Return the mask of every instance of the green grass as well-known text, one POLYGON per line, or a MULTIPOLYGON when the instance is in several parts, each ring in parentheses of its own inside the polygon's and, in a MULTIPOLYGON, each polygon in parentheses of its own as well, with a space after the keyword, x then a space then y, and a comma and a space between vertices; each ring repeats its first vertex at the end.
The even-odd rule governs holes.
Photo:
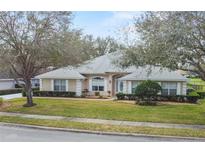
POLYGON ((162 128, 142 127, 138 127, 118 126, 108 125, 98 124, 88 123, 72 122, 64 121, 48 120, 32 119, 26 118, 14 117, 0 116, 0 122, 12 123, 23 124, 31 125, 46 126, 50 127, 67 128, 79 129, 88 130, 99 131, 110 132, 114 132, 133 133, 145 134, 154 135, 163 135, 174 136, 193 137, 205 137, 205 131, 203 130, 180 129, 166 128, 162 128))
POLYGON ((50 115, 57 115, 69 117, 75 117, 109 119, 119 120, 138 121, 156 122, 171 123, 194 124, 205 124, 205 100, 201 101, 201 103, 197 105, 190 104, 176 105, 171 105, 147 106, 141 106, 133 104, 123 103, 111 101, 107 101, 81 100, 73 100, 57 99, 39 98, 35 98, 34 101, 38 105, 30 108, 21 107, 25 102, 25 98, 21 99, 15 99, 10 101, 11 106, 0 110, 1 111, 23 113, 35 114, 50 115))

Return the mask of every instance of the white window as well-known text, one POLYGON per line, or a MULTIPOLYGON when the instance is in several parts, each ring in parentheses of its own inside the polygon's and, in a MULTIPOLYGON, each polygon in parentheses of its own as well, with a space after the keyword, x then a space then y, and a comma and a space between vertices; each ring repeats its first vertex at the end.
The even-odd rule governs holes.
POLYGON ((118 81, 117 84, 117 92, 123 92, 123 81, 118 81))
POLYGON ((54 80, 54 91, 66 91, 66 80, 54 80))
POLYGON ((173 96, 177 94, 177 83, 173 82, 162 82, 162 95, 169 95, 173 96))
POLYGON ((139 81, 132 81, 132 93, 136 93, 135 92, 136 87, 141 83, 139 81))
POLYGON ((96 77, 92 78, 92 91, 104 91, 104 78, 102 77, 96 77))

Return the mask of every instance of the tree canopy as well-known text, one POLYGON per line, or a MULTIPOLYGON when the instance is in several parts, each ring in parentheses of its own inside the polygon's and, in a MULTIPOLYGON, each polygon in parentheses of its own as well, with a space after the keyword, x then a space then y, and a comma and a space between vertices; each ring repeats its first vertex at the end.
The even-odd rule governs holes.
POLYGON ((205 12, 145 12, 141 17, 135 18, 134 23, 135 21, 134 28, 137 33, 137 37, 139 37, 138 42, 135 42, 135 45, 129 47, 124 54, 122 64, 123 66, 134 65, 138 66, 151 65, 158 65, 172 69, 179 69, 187 71, 193 73, 198 76, 205 80, 205 12))

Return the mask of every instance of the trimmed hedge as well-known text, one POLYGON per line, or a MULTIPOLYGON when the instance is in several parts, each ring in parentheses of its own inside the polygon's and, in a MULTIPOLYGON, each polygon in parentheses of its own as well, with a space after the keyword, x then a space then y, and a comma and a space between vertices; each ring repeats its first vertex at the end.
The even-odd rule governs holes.
POLYGON ((33 91, 33 96, 46 97, 75 97, 76 95, 76 93, 74 92, 63 92, 49 91, 33 91))
POLYGON ((18 88, 16 89, 12 89, 4 90, 0 90, 0 95, 6 95, 10 94, 21 93, 22 92, 22 88, 18 88))
MULTIPOLYGON (((179 102, 183 102, 196 103, 197 101, 200 97, 198 96, 188 96, 182 95, 170 96, 156 95, 158 96, 153 96, 152 99, 154 101, 168 101, 179 102)), ((133 94, 129 94, 117 93, 116 95, 118 100, 139 100, 139 97, 137 95, 133 94)))

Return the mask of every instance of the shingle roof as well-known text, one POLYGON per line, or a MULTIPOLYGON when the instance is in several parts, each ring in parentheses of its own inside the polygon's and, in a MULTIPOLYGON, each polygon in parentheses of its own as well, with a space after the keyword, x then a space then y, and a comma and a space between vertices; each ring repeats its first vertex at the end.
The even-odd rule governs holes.
POLYGON ((119 78, 119 80, 146 80, 163 81, 187 81, 187 78, 183 76, 177 72, 175 71, 171 71, 165 68, 161 69, 159 68, 161 67, 151 67, 151 71, 149 73, 149 68, 147 67, 139 67, 141 68, 137 68, 134 72, 123 77, 119 78))
POLYGON ((83 74, 99 74, 109 72, 133 72, 135 69, 135 67, 131 67, 124 69, 123 69, 115 64, 115 62, 118 58, 120 56, 118 51, 113 53, 107 54, 96 58, 92 60, 86 62, 79 67, 75 70, 78 71, 83 74))
POLYGON ((122 80, 151 80, 172 81, 187 81, 186 77, 185 77, 181 75, 175 71, 168 71, 170 70, 164 68, 160 70, 160 67, 152 67, 151 72, 148 76, 148 67, 141 67, 137 68, 134 66, 128 67, 130 68, 123 69, 114 63, 117 59, 121 56, 119 52, 115 52, 113 53, 107 54, 88 61, 76 68, 72 68, 68 67, 57 69, 53 71, 39 75, 38 74, 37 78, 48 78, 69 79, 82 79, 86 78, 80 74, 102 74, 110 72, 114 72, 118 73, 122 72, 123 73, 129 73, 129 74, 119 79, 122 80))
POLYGON ((36 78, 40 78, 41 79, 45 78, 50 79, 84 79, 85 77, 78 72, 70 68, 66 67, 62 68, 60 68, 46 73, 36 76, 36 78))

